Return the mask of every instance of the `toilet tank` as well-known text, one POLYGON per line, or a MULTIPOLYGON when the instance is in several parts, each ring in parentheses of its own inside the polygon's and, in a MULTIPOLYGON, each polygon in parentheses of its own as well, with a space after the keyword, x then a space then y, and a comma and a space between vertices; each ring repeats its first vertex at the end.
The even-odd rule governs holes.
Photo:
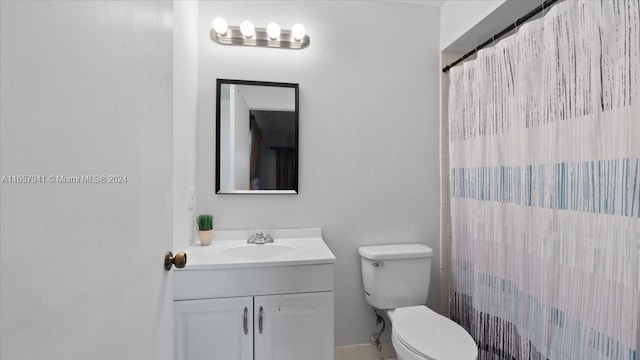
POLYGON ((422 244, 396 244, 392 245, 367 246, 358 248, 361 257, 362 275, 365 297, 368 303, 378 309, 392 309, 409 306, 422 305, 426 304, 429 289, 431 262, 433 251, 430 247, 422 244))

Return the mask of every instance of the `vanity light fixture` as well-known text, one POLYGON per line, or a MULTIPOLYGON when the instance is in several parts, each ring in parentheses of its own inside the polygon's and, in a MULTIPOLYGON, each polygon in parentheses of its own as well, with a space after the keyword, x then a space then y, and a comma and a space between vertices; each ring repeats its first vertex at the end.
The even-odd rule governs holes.
POLYGON ((301 41, 305 36, 306 35, 306 31, 303 25, 298 23, 292 27, 292 35, 295 41, 301 41))
POLYGON ((239 26, 228 26, 227 21, 220 17, 218 17, 213 20, 210 36, 213 41, 222 45, 238 45, 290 49, 303 49, 309 46, 310 40, 303 25, 298 23, 293 26, 291 30, 282 29, 276 22, 270 22, 266 28, 255 27, 251 21, 245 19, 239 26))
POLYGON ((215 31, 219 34, 221 35, 225 35, 227 33, 228 29, 228 25, 225 19, 221 17, 218 17, 213 20, 212 26, 215 31))
POLYGON ((253 23, 248 20, 243 20, 240 25, 240 29, 242 34, 245 38, 250 38, 254 36, 255 32, 255 28, 253 24, 253 23))
POLYGON ((270 40, 277 40, 280 36, 281 32, 281 28, 280 27, 277 23, 273 22, 270 22, 266 28, 267 34, 270 40))

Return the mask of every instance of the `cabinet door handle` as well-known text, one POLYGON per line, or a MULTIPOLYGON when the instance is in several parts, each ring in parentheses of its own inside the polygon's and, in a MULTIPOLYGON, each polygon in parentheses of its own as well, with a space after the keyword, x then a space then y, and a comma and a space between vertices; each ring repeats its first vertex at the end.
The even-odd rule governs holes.
POLYGON ((259 311, 259 333, 262 334, 263 332, 263 308, 264 307, 260 306, 259 311))
POLYGON ((243 320, 244 334, 247 335, 248 333, 248 309, 246 306, 244 309, 243 320))

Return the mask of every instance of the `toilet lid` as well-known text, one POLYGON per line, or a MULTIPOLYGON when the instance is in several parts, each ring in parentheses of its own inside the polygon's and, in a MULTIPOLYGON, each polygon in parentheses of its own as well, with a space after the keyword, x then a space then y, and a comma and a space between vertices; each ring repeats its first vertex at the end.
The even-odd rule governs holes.
POLYGON ((414 352, 432 359, 445 360, 477 360, 477 347, 473 339, 462 327, 451 320, 440 315, 425 306, 414 306, 396 309, 394 313, 392 330, 396 338, 414 352))

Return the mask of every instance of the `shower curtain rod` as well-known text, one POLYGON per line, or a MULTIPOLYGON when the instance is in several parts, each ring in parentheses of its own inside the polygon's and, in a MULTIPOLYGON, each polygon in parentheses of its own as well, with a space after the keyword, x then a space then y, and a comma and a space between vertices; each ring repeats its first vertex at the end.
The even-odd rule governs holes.
POLYGON ((525 15, 519 18, 512 24, 490 38, 489 39, 461 57, 461 58, 446 66, 441 70, 446 74, 452 67, 457 65, 479 51, 479 50, 484 48, 524 23, 537 14, 543 11, 555 3, 561 0, 545 0, 542 4, 535 8, 525 15))

